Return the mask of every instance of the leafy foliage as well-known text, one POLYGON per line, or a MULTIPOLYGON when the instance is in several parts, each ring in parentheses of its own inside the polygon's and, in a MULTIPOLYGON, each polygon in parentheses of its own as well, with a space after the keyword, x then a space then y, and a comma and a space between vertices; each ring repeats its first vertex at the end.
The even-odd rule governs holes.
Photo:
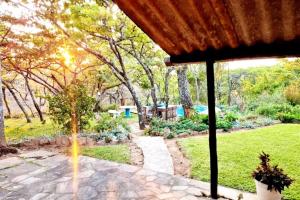
POLYGON ((292 105, 288 104, 270 104, 264 103, 256 109, 256 112, 261 115, 269 117, 276 118, 276 114, 279 113, 286 113, 291 112, 295 109, 294 108, 292 105))
POLYGON ((227 112, 225 116, 224 117, 225 120, 229 122, 233 122, 237 121, 239 117, 236 113, 232 112, 227 112))
POLYGON ((277 114, 277 118, 283 123, 287 123, 300 122, 300 113, 292 113, 288 112, 290 113, 279 113, 277 114))
POLYGON ((129 136, 130 127, 128 125, 125 120, 121 117, 114 118, 107 113, 101 113, 100 118, 94 128, 99 133, 100 133, 96 138, 96 140, 103 140, 107 143, 109 143, 114 140, 115 141, 121 141, 128 138, 129 136))
POLYGON ((261 160, 260 164, 257 168, 252 174, 252 177, 256 179, 256 180, 265 184, 268 185, 268 190, 274 190, 279 192, 280 193, 285 189, 283 188, 288 187, 292 184, 293 180, 288 175, 283 172, 283 169, 279 168, 277 165, 273 166, 270 163, 270 156, 262 151, 262 154, 260 154, 259 159, 261 160))
POLYGON ((300 120, 300 105, 294 106, 290 104, 264 104, 257 108, 257 112, 258 114, 273 118, 274 119, 278 119, 282 122, 285 123, 289 123, 296 122, 300 120))
POLYGON ((300 105, 300 81, 296 81, 290 84, 290 85, 286 87, 285 91, 284 91, 286 99, 293 105, 300 105))
POLYGON ((149 134, 152 135, 163 135, 165 134, 165 130, 168 129, 170 130, 170 133, 167 133, 166 137, 169 139, 174 137, 183 133, 190 133, 191 131, 195 131, 200 132, 208 129, 208 125, 199 120, 199 117, 194 117, 193 119, 183 118, 182 118, 177 121, 167 121, 157 118, 153 118, 150 123, 150 127, 149 134))
POLYGON ((216 122, 216 125, 217 129, 223 129, 224 131, 228 131, 233 127, 232 123, 224 119, 218 118, 216 122))
POLYGON ((208 115, 204 114, 195 114, 191 117, 191 121, 192 120, 195 122, 203 123, 208 125, 208 115))
POLYGON ((84 130, 89 124, 89 120, 94 117, 93 108, 95 102, 94 98, 89 96, 87 93, 87 88, 81 84, 77 83, 79 84, 74 84, 70 85, 56 95, 52 96, 48 96, 47 98, 49 102, 49 114, 51 118, 56 124, 60 125, 63 130, 67 133, 70 133, 71 124, 72 106, 72 101, 75 101, 75 110, 80 130, 84 130))
POLYGON ((126 122, 124 121, 122 117, 117 117, 115 118, 109 115, 111 114, 108 113, 101 113, 100 115, 100 119, 98 120, 96 125, 95 126, 95 130, 100 133, 107 131, 111 131, 117 129, 121 127, 126 130, 129 131, 130 129, 126 122))

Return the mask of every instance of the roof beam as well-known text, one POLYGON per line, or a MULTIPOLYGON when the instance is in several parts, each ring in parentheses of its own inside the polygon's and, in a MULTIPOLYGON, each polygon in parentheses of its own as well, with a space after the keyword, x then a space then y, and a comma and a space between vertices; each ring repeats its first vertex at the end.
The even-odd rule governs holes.
POLYGON ((169 66, 181 64, 194 63, 204 62, 208 60, 221 61, 226 61, 244 59, 264 58, 277 57, 300 57, 300 39, 290 41, 286 42, 277 42, 270 44, 265 44, 263 43, 252 46, 240 46, 237 48, 224 48, 217 50, 213 49, 209 49, 205 51, 195 51, 189 54, 173 55, 165 59, 165 65, 169 66))

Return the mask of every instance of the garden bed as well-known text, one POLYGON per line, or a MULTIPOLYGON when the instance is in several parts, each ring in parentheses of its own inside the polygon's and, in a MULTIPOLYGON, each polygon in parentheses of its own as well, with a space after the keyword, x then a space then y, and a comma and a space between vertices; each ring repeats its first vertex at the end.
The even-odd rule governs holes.
POLYGON ((183 153, 180 148, 182 147, 178 146, 177 141, 174 139, 171 140, 167 140, 165 141, 168 149, 171 155, 173 163, 174 169, 174 174, 186 177, 190 177, 190 163, 189 161, 183 153))
MULTIPOLYGON (((162 119, 154 118, 151 120, 149 129, 145 131, 145 135, 158 136, 162 136, 167 139, 178 138, 184 138, 192 136, 197 136, 204 135, 208 134, 209 125, 208 120, 208 115, 199 114, 195 114, 190 118, 181 118, 174 121, 167 121, 162 119)), ((259 116, 239 118, 235 113, 227 112, 229 113, 224 113, 220 116, 217 117, 216 123, 217 133, 225 133, 238 130, 245 130, 252 129, 260 127, 268 126, 276 124, 281 122, 278 120, 274 120, 270 118, 259 116)))

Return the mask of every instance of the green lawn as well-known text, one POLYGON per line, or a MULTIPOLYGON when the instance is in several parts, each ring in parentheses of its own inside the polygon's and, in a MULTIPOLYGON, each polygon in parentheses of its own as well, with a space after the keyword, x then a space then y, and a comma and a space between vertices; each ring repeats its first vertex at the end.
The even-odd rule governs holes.
POLYGON ((120 144, 122 145, 111 145, 107 146, 91 147, 85 147, 80 150, 81 154, 87 156, 93 157, 95 158, 113 161, 121 163, 125 163, 130 164, 130 151, 128 145, 124 144, 120 144))
MULTIPOLYGON (((300 199, 300 125, 294 124, 280 124, 248 131, 240 131, 229 134, 219 134, 217 138, 218 142, 219 177, 219 184, 251 192, 255 192, 255 185, 250 173, 255 169, 259 162, 258 157, 259 153, 263 151, 271 155, 271 160, 273 164, 277 164, 285 170, 295 181, 290 188, 283 192, 285 199, 300 199)), ((200 138, 188 138, 179 140, 180 144, 191 161, 192 165, 192 177, 204 181, 209 181, 209 160, 208 137, 202 137, 200 138)))
POLYGON ((46 119, 46 123, 44 124, 41 123, 38 118, 33 118, 31 123, 26 123, 26 119, 22 118, 16 119, 17 118, 13 118, 11 119, 5 119, 4 124, 5 122, 5 133, 7 141, 18 141, 24 138, 31 138, 43 136, 52 136, 58 133, 59 129, 52 123, 50 119, 46 119))

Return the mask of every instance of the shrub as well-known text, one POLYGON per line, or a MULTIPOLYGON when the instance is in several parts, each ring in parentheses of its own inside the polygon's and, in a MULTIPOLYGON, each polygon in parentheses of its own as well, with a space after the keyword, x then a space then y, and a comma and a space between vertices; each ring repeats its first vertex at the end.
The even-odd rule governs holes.
POLYGON ((247 102, 246 106, 246 110, 253 111, 254 111, 260 106, 266 104, 266 102, 269 104, 281 104, 286 102, 286 98, 282 95, 282 91, 283 90, 279 89, 275 91, 274 91, 271 93, 267 92, 263 92, 258 96, 255 98, 254 98, 247 102))
POLYGON ((175 133, 178 135, 185 133, 191 134, 189 133, 191 133, 190 130, 178 129, 180 130, 175 130, 175 133))
POLYGON ((194 131, 196 131, 200 132, 208 129, 208 125, 204 124, 194 124, 192 128, 190 128, 194 131))
POLYGON ((109 115, 109 113, 101 113, 100 115, 100 119, 98 120, 96 125, 95 126, 95 130, 100 133, 102 132, 116 130, 114 129, 122 128, 126 130, 126 131, 130 131, 130 129, 126 122, 124 121, 122 117, 120 117, 114 118, 109 115))
POLYGON ((292 83, 288 86, 287 87, 284 92, 285 94, 285 96, 288 102, 289 102, 293 105, 297 105, 296 104, 300 105, 300 82, 298 81, 296 81, 292 83))
POLYGON ((293 114, 298 115, 300 114, 300 105, 297 105, 293 107, 292 112, 293 114))
POLYGON ((239 126, 241 128, 245 128, 252 129, 256 128, 256 126, 254 122, 250 121, 244 121, 240 123, 239 126))
POLYGON ((260 106, 259 106, 256 111, 258 114, 276 119, 276 115, 281 112, 284 113, 293 112, 294 108, 295 109, 292 105, 288 104, 264 104, 260 106))
POLYGON ((238 118, 239 118, 237 114, 233 112, 229 112, 225 114, 224 119, 229 122, 236 122, 234 121, 238 120, 238 118))
POLYGON ((193 122, 200 123, 208 124, 208 115, 204 114, 195 114, 190 118, 193 122))
POLYGON ((289 177, 288 175, 283 172, 283 170, 276 165, 271 167, 269 155, 262 152, 262 154, 260 154, 259 159, 261 160, 260 164, 257 168, 252 174, 252 177, 256 180, 267 185, 268 186, 268 190, 274 190, 279 192, 280 194, 284 189, 286 186, 287 188, 291 185, 294 180, 289 177))
POLYGON ((105 136, 105 140, 104 138, 105 143, 109 143, 112 142, 112 138, 108 136, 105 136))
POLYGON ((177 130, 187 130, 191 129, 194 125, 194 122, 190 119, 184 118, 186 119, 183 119, 179 121, 176 123, 174 128, 177 130))
POLYGON ((225 131, 229 131, 232 127, 232 123, 226 120, 219 118, 218 118, 216 122, 216 125, 217 129, 223 129, 225 131))
POLYGON ((128 138, 129 138, 128 130, 127 132, 125 129, 119 128, 121 129, 110 130, 112 131, 107 131, 100 133, 96 139, 97 141, 102 140, 103 140, 107 143, 109 143, 114 140, 115 141, 122 141, 128 138))
POLYGON ((268 126, 274 124, 274 120, 270 119, 272 118, 268 118, 262 117, 264 118, 259 118, 254 122, 257 124, 259 125, 257 126, 268 126))
POLYGON ((93 108, 95 102, 94 98, 89 96, 86 87, 80 83, 76 83, 69 86, 54 96, 48 96, 46 97, 49 103, 49 113, 52 119, 56 124, 60 125, 63 130, 67 133, 71 133, 71 119, 73 104, 75 104, 75 110, 78 122, 78 126, 80 130, 84 130, 89 124, 89 120, 94 117, 93 108))
POLYGON ((167 139, 173 139, 175 136, 176 135, 172 132, 171 132, 167 135, 167 139))
POLYGON ((106 130, 111 130, 117 126, 113 123, 112 122, 114 121, 112 117, 107 113, 101 113, 100 116, 100 120, 98 120, 96 125, 95 126, 96 131, 100 133, 101 132, 105 131, 106 130))
MULTIPOLYGON (((192 129, 194 131, 199 131, 199 132, 207 129, 209 127, 205 124, 197 121, 202 121, 198 119, 200 118, 193 118, 198 122, 195 122, 191 119, 185 118, 181 118, 180 120, 176 121, 167 121, 157 118, 153 118, 150 123, 150 129, 148 133, 150 135, 157 136, 161 136, 165 135, 164 133, 164 129, 168 128, 172 134, 174 134, 178 135, 182 133, 190 133, 192 129)), ((173 137, 168 133, 167 138, 169 134, 170 135, 169 137, 173 137)))
POLYGON ((174 122, 170 121, 168 121, 158 118, 153 118, 150 123, 150 127, 154 127, 163 129, 166 128, 172 129, 174 125, 174 122))
POLYGON ((300 114, 284 113, 278 113, 277 115, 277 119, 278 119, 283 123, 288 123, 299 122, 300 120, 300 114))
POLYGON ((244 116, 239 119, 240 121, 255 120, 259 117, 259 115, 252 113, 248 113, 248 114, 244 116))

